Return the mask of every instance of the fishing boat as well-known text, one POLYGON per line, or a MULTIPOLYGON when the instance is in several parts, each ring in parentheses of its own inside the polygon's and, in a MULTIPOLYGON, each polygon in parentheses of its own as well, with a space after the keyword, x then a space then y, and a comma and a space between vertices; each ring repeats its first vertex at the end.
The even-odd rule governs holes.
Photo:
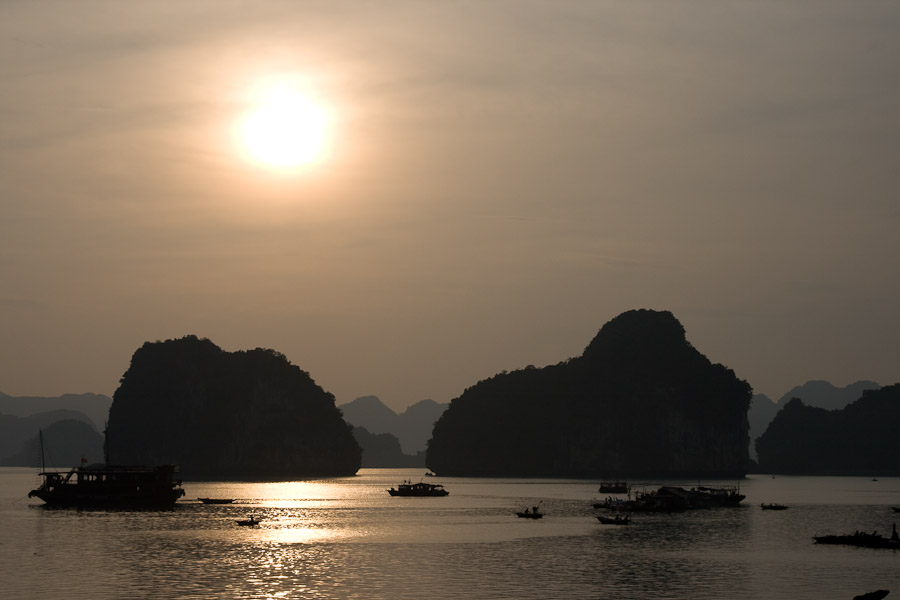
POLYGON ((868 533, 857 531, 853 534, 813 536, 815 543, 820 544, 846 545, 860 547, 871 548, 900 550, 900 537, 897 532, 896 525, 893 525, 893 529, 892 536, 889 538, 879 534, 875 531, 868 533))
POLYGON ((520 512, 516 512, 516 516, 519 518, 534 519, 540 519, 545 515, 540 511, 540 507, 541 506, 537 505, 530 508, 526 508, 525 510, 520 512))
POLYGON ((103 464, 83 465, 66 471, 42 471, 43 483, 37 488, 29 492, 28 497, 36 497, 53 506, 85 506, 89 505, 165 507, 174 505, 177 500, 185 494, 180 481, 175 479, 176 465, 165 465, 153 467, 135 466, 118 466, 103 464))
POLYGON ((413 483, 408 480, 404 480, 395 488, 388 489, 390 496, 417 497, 431 497, 446 496, 450 493, 440 484, 433 484, 421 482, 413 483))
POLYGON ((250 515, 249 519, 236 520, 236 524, 240 526, 258 526, 262 519, 257 519, 254 515, 250 515))
POLYGON ((226 498, 198 498, 198 500, 204 504, 230 504, 234 502, 234 499, 226 498))
POLYGON ((785 510, 790 507, 783 505, 775 503, 761 503, 761 510, 785 510))
POLYGON ((597 518, 601 524, 618 525, 628 525, 631 521, 629 516, 622 517, 618 515, 614 517, 609 517, 598 515, 597 518))

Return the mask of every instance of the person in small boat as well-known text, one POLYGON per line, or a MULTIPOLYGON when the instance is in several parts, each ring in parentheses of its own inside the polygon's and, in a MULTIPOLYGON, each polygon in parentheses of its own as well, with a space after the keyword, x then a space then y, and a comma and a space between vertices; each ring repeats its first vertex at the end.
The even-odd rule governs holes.
POLYGON ((530 514, 530 509, 528 508, 526 508, 523 514, 528 515, 530 514))

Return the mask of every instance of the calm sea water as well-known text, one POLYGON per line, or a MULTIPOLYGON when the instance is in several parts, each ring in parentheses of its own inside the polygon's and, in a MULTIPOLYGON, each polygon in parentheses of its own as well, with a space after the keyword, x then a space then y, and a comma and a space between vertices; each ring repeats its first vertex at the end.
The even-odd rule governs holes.
MULTIPOLYGON (((817 533, 877 530, 888 534, 900 517, 889 508, 900 505, 900 479, 751 476, 739 483, 747 498, 740 508, 705 510, 672 515, 636 515, 631 526, 604 526, 595 519, 590 500, 602 497, 594 480, 427 478, 429 482, 443 483, 452 494, 443 498, 391 498, 386 490, 403 479, 422 480, 424 469, 363 469, 356 477, 283 483, 184 483, 187 496, 170 511, 129 511, 49 509, 25 496, 37 482, 33 469, 0 469, 0 598, 116 599, 121 598, 434 598, 767 599, 847 599, 877 589, 888 589, 900 599, 900 552, 815 545, 810 537, 817 533), (513 512, 541 501, 546 517, 537 521, 516 518, 513 512), (238 527, 234 522, 253 513, 265 519, 259 528, 238 527), (238 500, 233 505, 202 505, 197 497, 230 497, 238 500), (762 501, 790 504, 788 511, 761 511, 762 501)), ((697 481, 654 481, 647 484, 696 485, 697 481)))

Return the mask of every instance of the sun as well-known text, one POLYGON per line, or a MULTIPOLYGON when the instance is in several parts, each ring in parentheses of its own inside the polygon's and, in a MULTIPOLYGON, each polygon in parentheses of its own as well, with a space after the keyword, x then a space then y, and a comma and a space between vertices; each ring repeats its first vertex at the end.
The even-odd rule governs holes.
POLYGON ((288 170, 322 162, 328 155, 333 119, 331 112, 325 104, 309 93, 287 85, 282 84, 268 87, 255 95, 254 105, 242 118, 239 125, 239 141, 246 155, 256 163, 278 170, 288 170))

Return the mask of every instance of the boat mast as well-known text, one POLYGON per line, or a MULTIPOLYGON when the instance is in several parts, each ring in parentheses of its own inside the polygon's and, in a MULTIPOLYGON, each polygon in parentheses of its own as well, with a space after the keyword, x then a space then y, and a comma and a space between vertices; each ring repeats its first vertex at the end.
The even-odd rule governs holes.
POLYGON ((107 466, 110 464, 109 459, 109 442, 108 423, 108 419, 104 424, 104 443, 103 447, 104 457, 104 461, 107 466))
POLYGON ((45 472, 45 460, 44 445, 42 429, 39 429, 39 441, 40 449, 41 471, 42 473, 45 472))

